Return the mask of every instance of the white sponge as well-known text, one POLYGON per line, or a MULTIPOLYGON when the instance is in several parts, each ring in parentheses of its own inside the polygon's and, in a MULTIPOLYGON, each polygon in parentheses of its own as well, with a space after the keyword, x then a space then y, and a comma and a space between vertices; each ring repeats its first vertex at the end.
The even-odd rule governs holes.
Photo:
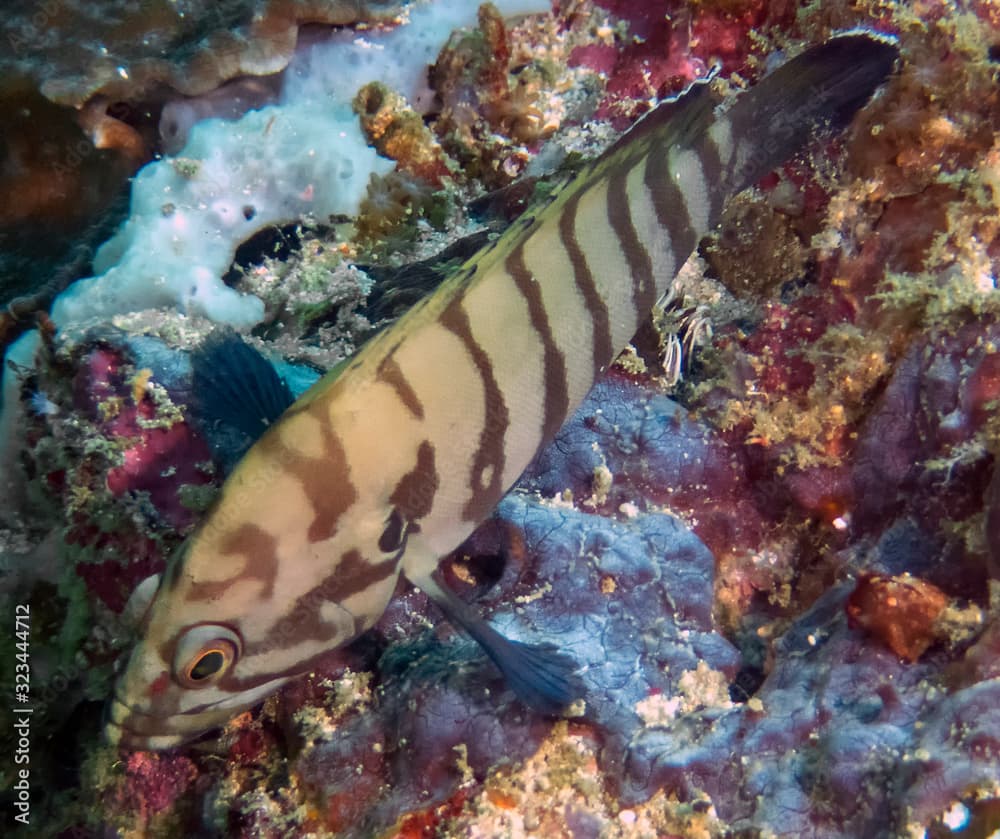
POLYGON ((323 221, 332 215, 355 215, 372 172, 385 173, 394 165, 367 146, 348 105, 322 108, 307 104, 291 104, 249 112, 235 123, 213 118, 196 124, 181 157, 154 162, 143 168, 133 182, 131 212, 125 224, 98 252, 94 267, 103 274, 75 283, 55 301, 52 319, 61 327, 84 319, 150 308, 170 307, 236 326, 249 327, 263 318, 263 302, 251 295, 241 295, 220 280, 231 263, 237 246, 262 228, 311 216, 323 221))

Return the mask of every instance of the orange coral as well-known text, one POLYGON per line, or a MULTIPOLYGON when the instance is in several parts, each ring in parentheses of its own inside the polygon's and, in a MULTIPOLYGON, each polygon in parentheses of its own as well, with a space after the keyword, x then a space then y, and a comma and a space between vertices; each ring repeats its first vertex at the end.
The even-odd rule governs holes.
POLYGON ((403 97, 380 83, 374 82, 362 87, 354 101, 354 109, 359 115, 362 129, 369 141, 380 153, 397 161, 399 170, 422 180, 436 187, 440 187, 456 165, 445 153, 420 115, 410 108, 403 97))
POLYGON ((435 128, 448 152, 460 161, 467 174, 484 179, 487 188, 504 187, 520 172, 528 158, 519 144, 535 142, 555 130, 555 126, 547 123, 542 107, 542 73, 532 65, 515 67, 510 35, 502 16, 492 3, 484 3, 479 10, 479 26, 474 31, 454 34, 431 69, 430 79, 442 102, 441 113, 435 128))
POLYGON ((897 655, 909 661, 916 661, 938 638, 936 622, 950 601, 939 588, 928 582, 905 573, 897 576, 869 574, 861 576, 845 607, 852 626, 861 627, 879 639, 897 655))

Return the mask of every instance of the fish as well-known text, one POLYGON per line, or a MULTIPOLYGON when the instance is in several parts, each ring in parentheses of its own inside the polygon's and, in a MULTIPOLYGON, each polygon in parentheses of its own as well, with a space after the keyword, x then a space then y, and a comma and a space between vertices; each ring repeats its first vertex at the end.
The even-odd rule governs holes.
POLYGON ((140 604, 130 604, 142 632, 114 689, 105 729, 107 740, 123 748, 153 750, 176 747, 218 728, 377 623, 402 576, 429 596, 447 618, 477 640, 521 701, 543 714, 561 714, 585 694, 585 683, 571 656, 551 643, 508 639, 433 577, 438 564, 482 523, 634 335, 700 240, 718 221, 725 202, 795 154, 820 130, 841 131, 892 75, 899 49, 892 39, 865 30, 834 36, 792 58, 748 90, 717 105, 705 80, 652 109, 604 153, 555 188, 544 206, 521 217, 397 321, 285 408, 278 420, 259 423, 263 431, 229 475, 204 519, 171 558, 161 579, 139 587, 140 604))

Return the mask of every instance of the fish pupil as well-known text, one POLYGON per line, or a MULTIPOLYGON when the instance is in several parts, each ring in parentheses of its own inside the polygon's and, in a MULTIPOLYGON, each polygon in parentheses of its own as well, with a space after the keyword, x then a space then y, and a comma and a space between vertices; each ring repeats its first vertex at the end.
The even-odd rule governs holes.
POLYGON ((191 679, 199 681, 209 677, 215 674, 222 668, 225 658, 221 651, 216 650, 212 650, 202 655, 191 669, 189 674, 191 679))

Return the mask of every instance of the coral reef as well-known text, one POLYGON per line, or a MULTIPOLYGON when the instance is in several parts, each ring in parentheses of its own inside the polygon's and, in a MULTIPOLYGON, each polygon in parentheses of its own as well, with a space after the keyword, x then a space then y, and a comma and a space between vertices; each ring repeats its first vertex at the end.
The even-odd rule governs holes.
MULTIPOLYGON (((99 743, 99 705, 131 640, 129 594, 163 563, 213 497, 223 459, 197 417, 188 352, 213 324, 170 311, 122 313, 103 326, 83 325, 63 306, 59 333, 43 320, 36 363, 23 361, 4 392, 18 406, 18 446, 9 455, 26 477, 0 538, 3 611, 32 607, 32 825, 22 835, 730 837, 734 836, 989 836, 1000 827, 1000 478, 997 474, 1000 316, 996 295, 1000 101, 995 72, 1000 20, 988 4, 677 2, 564 1, 550 13, 512 22, 487 5, 469 29, 435 42, 430 81, 387 79, 357 98, 364 133, 399 165, 343 212, 363 210, 364 224, 309 220, 305 203, 280 214, 291 248, 244 261, 228 281, 255 300, 256 345, 288 360, 331 368, 440 275, 480 227, 475 211, 489 204, 497 227, 547 195, 546 173, 597 152, 651 105, 721 60, 717 91, 744 87, 787 52, 861 24, 899 35, 901 71, 845 138, 817 144, 731 203, 724 221, 680 275, 667 316, 640 334, 483 527, 441 565, 440 580, 514 638, 548 638, 580 662, 588 697, 566 720, 543 719, 521 707, 477 647, 452 629, 423 595, 404 584, 375 629, 225 728, 216 741, 166 753, 121 753, 99 743), (691 340, 655 332, 686 321, 691 340), (683 364, 662 350, 683 343, 683 364), (469 198, 515 183, 486 202, 469 198)), ((325 59, 310 46, 294 55, 288 84, 306 86, 325 59)), ((65 97, 115 89, 99 63, 92 77, 74 76, 65 97)), ((155 45, 175 29, 134 20, 155 45)), ((48 76, 54 91, 76 60, 70 53, 48 76)), ((220 110, 187 101, 181 121, 220 110)), ((165 163, 178 179, 198 177, 178 158, 165 163)), ((10 711, 4 709, 4 745, 14 754, 10 711)), ((221 279, 244 232, 213 271, 221 279)), ((15 662, 14 639, 4 635, 0 655, 15 662)), ((184 34, 233 28, 192 22, 184 34)), ((216 123, 195 122, 190 141, 216 123)), ((226 72, 196 92, 218 90, 226 72)))
MULTIPOLYGON (((393 165, 368 146, 347 106, 363 82, 399 82, 421 76, 424 53, 432 55, 448 32, 469 17, 469 8, 452 0, 414 7, 405 25, 370 36, 374 44, 334 37, 297 54, 284 79, 279 103, 247 111, 235 122, 215 117, 196 122, 178 156, 149 164, 134 178, 130 218, 94 257, 95 276, 74 284, 55 301, 52 318, 60 324, 144 309, 175 306, 185 312, 242 327, 257 325, 264 315, 260 299, 233 291, 221 278, 233 260, 237 246, 263 229, 309 217, 323 224, 335 218, 356 216, 371 175, 385 175, 393 165), (394 63, 373 61, 384 50, 401 52, 394 63)), ((376 125, 379 108, 371 91, 362 107, 365 125, 380 150, 398 155, 404 170, 430 176, 433 170, 416 162, 415 149, 428 144, 400 142, 402 120, 412 125, 414 116, 397 113, 389 125, 376 125)), ((503 7, 516 10, 526 5, 520 0, 507 0, 503 7)), ((441 160, 436 177, 445 174, 441 160)))
POLYGON ((207 116, 235 117, 266 102, 280 84, 280 72, 295 55, 300 27, 394 23, 401 7, 395 2, 298 2, 294 0, 248 0, 206 10, 192 3, 55 0, 9 10, 0 21, 0 78, 0 274, 0 303, 5 305, 20 295, 33 296, 39 309, 46 309, 62 287, 46 290, 48 275, 59 267, 77 239, 107 211, 126 186, 129 178, 158 151, 179 152, 194 121, 207 116))
POLYGON ((54 102, 79 106, 99 94, 110 100, 139 101, 154 87, 170 88, 187 96, 205 93, 236 77, 270 75, 284 68, 294 53, 300 28, 311 23, 333 26, 390 21, 399 13, 399 4, 390 0, 371 0, 367 2, 276 0, 244 0, 216 9, 189 3, 155 3, 136 6, 116 0, 105 2, 42 3, 6 14, 2 34, 11 50, 0 65, 5 76, 32 77, 40 83, 42 93, 54 102))

